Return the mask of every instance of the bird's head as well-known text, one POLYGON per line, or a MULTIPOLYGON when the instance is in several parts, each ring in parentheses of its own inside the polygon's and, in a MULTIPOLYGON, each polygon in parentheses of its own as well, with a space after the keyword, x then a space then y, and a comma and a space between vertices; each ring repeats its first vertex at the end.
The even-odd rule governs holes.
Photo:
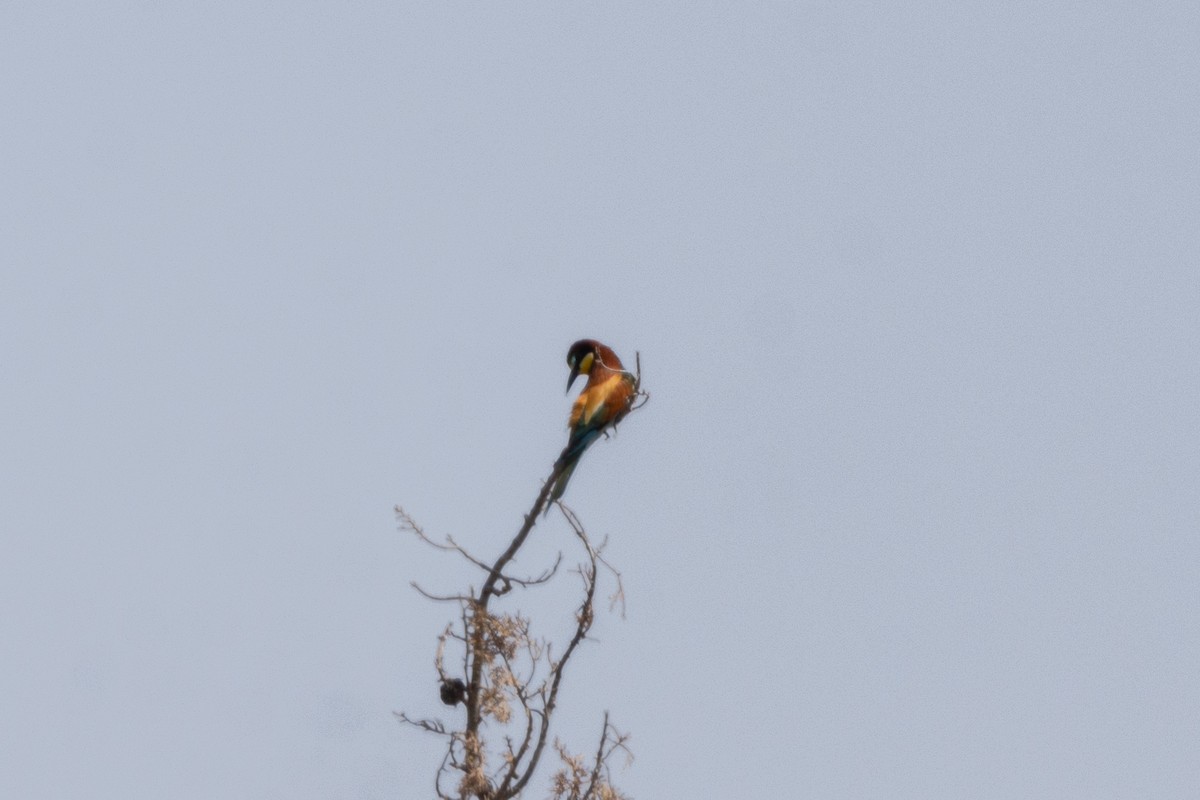
POLYGON ((576 342, 572 345, 567 354, 567 363, 571 370, 567 386, 567 393, 579 375, 589 375, 597 357, 597 347, 604 347, 599 342, 589 339, 584 339, 576 342))

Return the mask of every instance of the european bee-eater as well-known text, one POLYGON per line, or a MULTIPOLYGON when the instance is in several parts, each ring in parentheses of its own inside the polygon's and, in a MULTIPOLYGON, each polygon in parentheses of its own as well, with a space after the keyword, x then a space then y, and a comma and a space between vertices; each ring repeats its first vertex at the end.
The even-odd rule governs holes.
POLYGON ((629 411, 636 395, 634 376, 624 368, 620 360, 612 349, 595 340, 585 339, 573 343, 567 354, 567 363, 571 370, 567 386, 567 392, 580 374, 588 376, 587 384, 574 403, 569 420, 570 438, 555 465, 561 470, 550 494, 550 503, 558 500, 563 494, 581 455, 608 427, 616 425, 629 411))

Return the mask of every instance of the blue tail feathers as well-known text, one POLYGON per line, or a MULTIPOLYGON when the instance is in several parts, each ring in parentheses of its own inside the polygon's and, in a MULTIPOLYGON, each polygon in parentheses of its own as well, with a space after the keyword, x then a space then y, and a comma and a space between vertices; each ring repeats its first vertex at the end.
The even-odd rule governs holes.
MULTIPOLYGON (((561 469, 550 494, 548 503, 552 503, 561 498, 578 463, 579 459, 590 445, 600 434, 600 430, 589 430, 572 437, 555 463, 556 469, 561 469)), ((550 508, 547 504, 547 513, 550 508)))

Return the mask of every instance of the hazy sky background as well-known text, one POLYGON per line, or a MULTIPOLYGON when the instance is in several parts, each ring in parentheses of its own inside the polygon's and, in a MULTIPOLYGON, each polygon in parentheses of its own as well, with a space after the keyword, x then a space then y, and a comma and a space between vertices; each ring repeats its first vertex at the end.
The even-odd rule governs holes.
MULTIPOLYGON (((641 359, 652 402, 585 458, 566 496, 626 578, 628 619, 604 614, 567 674, 557 734, 590 752, 605 708, 631 734, 637 761, 615 778, 635 798, 1193 798, 1200 795, 1200 365, 1200 13, 1194 3, 951 3, 5 3, 0 10, 0 505, 0 796, 16 798, 428 798, 441 744, 395 722, 392 710, 457 719, 438 703, 431 658, 450 610, 420 600, 407 582, 453 591, 477 577, 397 532, 391 507, 400 502, 435 535, 451 533, 489 559, 505 547, 566 438, 565 351, 588 335, 641 359)), ((533 572, 571 538, 553 514, 519 565, 533 572)), ((550 591, 521 601, 554 627, 570 620, 550 591)))

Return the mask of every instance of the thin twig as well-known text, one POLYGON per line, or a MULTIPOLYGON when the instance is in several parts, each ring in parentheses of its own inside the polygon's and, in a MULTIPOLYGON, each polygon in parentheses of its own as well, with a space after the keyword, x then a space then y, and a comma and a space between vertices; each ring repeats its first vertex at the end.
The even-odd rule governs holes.
POLYGON ((427 591, 415 581, 410 581, 410 585, 419 593, 428 599, 439 602, 469 601, 472 598, 462 595, 437 595, 427 591))
MULTIPOLYGON (((495 569, 473 555, 449 535, 445 536, 445 543, 438 542, 428 535, 420 525, 398 504, 394 510, 400 522, 401 529, 410 531, 426 544, 440 551, 456 553, 473 565, 490 575, 495 569)), ((562 560, 561 551, 552 565, 536 576, 521 578, 500 573, 499 580, 504 585, 494 592, 501 596, 511 590, 510 583, 526 587, 547 583, 557 572, 562 560)), ((432 594, 414 585, 417 590, 431 599, 439 600, 444 598, 432 594)), ((450 599, 457 599, 458 596, 446 596, 450 599)))
POLYGON ((583 797, 591 797, 600 775, 601 769, 604 763, 604 746, 606 742, 609 728, 609 712, 605 710, 602 732, 596 754, 593 769, 591 773, 588 786, 583 797))
POLYGON ((449 737, 454 737, 453 733, 446 730, 444 725, 440 720, 422 719, 415 719, 410 717, 404 712, 392 712, 400 721, 427 731, 433 733, 449 737))

